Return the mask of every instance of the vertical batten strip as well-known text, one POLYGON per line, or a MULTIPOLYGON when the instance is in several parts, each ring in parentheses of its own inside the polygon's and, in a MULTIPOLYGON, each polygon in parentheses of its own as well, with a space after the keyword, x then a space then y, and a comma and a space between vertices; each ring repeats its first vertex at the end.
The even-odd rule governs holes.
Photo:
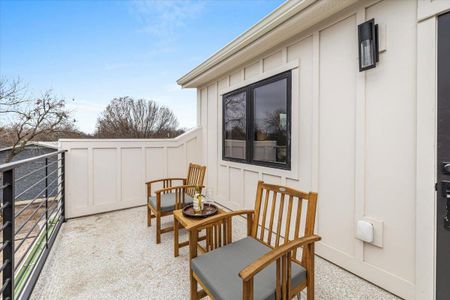
POLYGON ((118 165, 117 168, 117 177, 116 182, 117 194, 118 198, 117 201, 119 201, 119 202, 123 200, 122 189, 122 164, 123 160, 122 153, 122 148, 123 147, 119 146, 117 147, 116 148, 116 161, 118 165))
MULTIPOLYGON (((365 215, 365 163, 366 123, 366 86, 365 81, 366 72, 358 72, 356 80, 355 126, 355 165, 354 176, 355 180, 354 187, 354 213, 353 217, 354 221, 353 224, 357 224, 357 221, 365 215)), ((364 244, 362 241, 354 239, 354 249, 355 257, 362 262, 364 259, 364 244)), ((355 23, 359 24, 364 22, 366 18, 366 12, 365 8, 362 8, 357 11, 355 23)), ((354 231, 356 233, 356 227, 354 231)))
MULTIPOLYGON (((94 197, 94 188, 95 190, 94 181, 94 149, 93 147, 89 147, 87 148, 88 154, 88 194, 89 196, 88 207, 93 207, 95 206, 94 197)), ((73 160, 70 161, 73 163, 73 160)))
MULTIPOLYGON (((315 191, 319 191, 319 149, 320 151, 319 138, 320 112, 320 108, 319 104, 320 100, 320 32, 318 31, 313 33, 313 55, 312 59, 313 69, 313 82, 312 91, 313 95, 312 116, 312 133, 311 137, 312 153, 311 180, 312 185, 311 189, 315 191)), ((320 226, 319 222, 317 222, 316 230, 319 232, 320 226)), ((318 215, 318 220, 320 217, 318 215)))
MULTIPOLYGON (((146 197, 146 187, 145 183, 147 180, 147 175, 148 177, 147 170, 147 162, 146 151, 144 146, 142 146, 141 149, 141 157, 143 162, 142 167, 143 167, 142 172, 142 180, 143 178, 142 187, 143 185, 142 194, 143 192, 142 197, 144 200, 146 197)), ((145 200, 145 202, 146 204, 148 200, 145 200)))

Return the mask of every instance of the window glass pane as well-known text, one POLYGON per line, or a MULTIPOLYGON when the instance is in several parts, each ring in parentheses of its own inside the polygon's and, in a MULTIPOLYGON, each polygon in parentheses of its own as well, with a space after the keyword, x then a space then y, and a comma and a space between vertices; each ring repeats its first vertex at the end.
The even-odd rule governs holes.
POLYGON ((224 99, 224 118, 225 138, 224 143, 225 157, 241 159, 246 159, 246 92, 241 93, 228 96, 224 99))
POLYGON ((253 160, 287 164, 287 158, 288 137, 287 118, 287 79, 284 79, 261 86, 254 89, 254 122, 253 160))

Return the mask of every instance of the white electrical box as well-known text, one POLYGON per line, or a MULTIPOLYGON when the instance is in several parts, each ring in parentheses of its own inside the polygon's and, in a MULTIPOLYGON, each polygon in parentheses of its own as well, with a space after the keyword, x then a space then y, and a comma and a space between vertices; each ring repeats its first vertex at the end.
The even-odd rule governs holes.
POLYGON ((383 221, 376 220, 368 217, 364 217, 356 223, 356 238, 362 241, 381 248, 383 247, 383 221))
POLYGON ((356 237, 361 240, 368 243, 372 243, 374 239, 374 230, 373 225, 369 222, 365 220, 359 220, 357 223, 356 237))

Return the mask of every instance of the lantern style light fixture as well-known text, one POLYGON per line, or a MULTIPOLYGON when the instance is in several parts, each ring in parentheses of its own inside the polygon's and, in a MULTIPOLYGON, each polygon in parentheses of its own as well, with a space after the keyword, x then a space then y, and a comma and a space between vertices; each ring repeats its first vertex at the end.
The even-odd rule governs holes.
POLYGON ((358 31, 359 53, 359 71, 361 72, 376 67, 376 64, 379 60, 379 54, 378 31, 378 26, 373 19, 372 19, 358 25, 358 31))

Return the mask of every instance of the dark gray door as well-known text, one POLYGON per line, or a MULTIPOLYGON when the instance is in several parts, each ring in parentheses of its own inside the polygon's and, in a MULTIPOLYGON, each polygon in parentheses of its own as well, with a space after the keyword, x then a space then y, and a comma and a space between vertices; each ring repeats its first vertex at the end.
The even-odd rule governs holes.
POLYGON ((436 298, 439 300, 446 300, 450 299, 450 12, 438 17, 438 111, 437 116, 438 120, 437 155, 438 172, 437 173, 438 182, 437 197, 437 232, 436 291, 436 298))

